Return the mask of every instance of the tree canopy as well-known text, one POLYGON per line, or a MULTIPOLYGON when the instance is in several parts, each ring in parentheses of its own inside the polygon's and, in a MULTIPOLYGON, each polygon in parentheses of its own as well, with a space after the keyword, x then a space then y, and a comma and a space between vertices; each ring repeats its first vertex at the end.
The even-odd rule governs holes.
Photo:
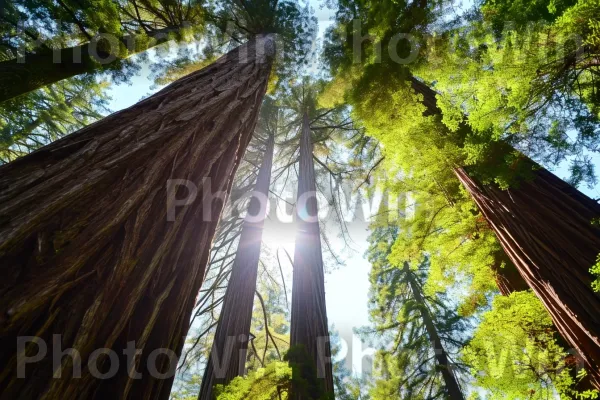
MULTIPOLYGON (((54 372, 54 361, 47 357, 24 381, 13 380, 11 366, 0 377, 0 396, 53 395, 133 396, 134 391, 148 398, 196 399, 212 352, 222 352, 217 321, 238 318, 239 304, 223 307, 236 257, 245 255, 239 241, 262 164, 273 164, 262 194, 269 206, 265 229, 282 229, 269 239, 256 239, 256 282, 236 281, 246 294, 247 348, 235 368, 243 375, 213 387, 216 399, 329 399, 334 397, 341 400, 426 399, 597 399, 600 393, 600 212, 597 172, 600 148, 600 0, 479 0, 475 2, 407 0, 10 0, 0 8, 0 248, 4 332, 8 336, 64 334, 65 345, 80 346, 85 361, 98 343, 111 349, 132 338, 144 344, 143 363, 162 345, 179 356, 176 377, 131 381, 124 372, 112 382, 95 381, 86 369, 85 384, 43 381, 54 372), (374 351, 372 369, 359 375, 338 356, 344 346, 325 310, 326 292, 345 283, 329 280, 330 273, 359 261, 353 246, 365 250, 369 324, 352 328, 374 351), (190 201, 172 222, 165 213, 172 200, 195 193, 204 201, 208 191, 198 183, 208 177, 224 195, 207 207, 190 201), (381 202, 356 230, 352 225, 360 212, 356 197, 381 202), (316 220, 303 224, 302 190, 309 187, 316 220), (315 361, 317 339, 330 335, 325 354, 329 375, 315 361), (331 18, 324 33, 314 11, 317 5, 328 8, 331 18), (117 110, 115 95, 143 100, 127 110, 117 110), (185 191, 168 192, 172 178, 187 182, 185 191), (297 231, 296 242, 278 241, 283 231, 297 231), (353 244, 354 237, 368 225, 368 239, 353 244), (281 213, 292 216, 288 227, 276 221, 281 213), (301 327, 304 343, 294 343, 301 327)), ((12 344, 0 357, 15 368, 19 357, 12 344)))

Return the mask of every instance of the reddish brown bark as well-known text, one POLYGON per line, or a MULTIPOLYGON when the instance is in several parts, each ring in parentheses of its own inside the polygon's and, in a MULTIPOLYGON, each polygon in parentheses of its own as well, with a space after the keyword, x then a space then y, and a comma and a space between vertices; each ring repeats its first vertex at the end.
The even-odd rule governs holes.
POLYGON ((515 266, 503 251, 499 251, 495 258, 495 263, 492 267, 496 275, 496 281, 498 289, 502 295, 507 296, 516 291, 528 290, 529 288, 527 283, 520 274, 515 266))
POLYGON ((269 134, 263 160, 257 178, 254 190, 260 197, 252 196, 248 208, 248 215, 252 218, 244 221, 234 263, 228 284, 215 335, 211 354, 205 370, 199 395, 199 400, 209 400, 214 398, 213 389, 214 385, 219 384, 227 385, 234 378, 245 374, 245 364, 252 317, 253 303, 256 285, 264 222, 266 215, 266 199, 268 198, 274 147, 274 136, 269 134))
MULTIPOLYGON (((532 172, 533 177, 508 190, 502 190, 494 185, 482 185, 462 168, 456 168, 454 172, 472 197, 494 232, 505 252, 517 269, 523 279, 545 305, 559 333, 569 346, 576 350, 587 368, 590 382, 600 390, 600 296, 591 289, 592 276, 589 271, 600 251, 600 229, 592 225, 592 219, 600 217, 600 205, 596 202, 543 168, 535 167, 532 172)), ((442 115, 436 103, 435 92, 425 84, 413 78, 412 87, 418 93, 422 94, 427 115, 442 115)), ((584 381, 582 387, 588 387, 584 381)))
MULTIPOLYGON (((291 346, 303 346, 317 373, 317 380, 321 382, 326 393, 334 394, 331 356, 325 298, 323 263, 320 237, 320 229, 317 217, 318 209, 316 195, 316 186, 313 156, 313 147, 308 114, 304 112, 300 144, 299 175, 296 214, 297 231, 294 256, 291 321, 291 346)), ((306 400, 299 391, 292 388, 293 393, 289 398, 297 400, 306 400)), ((311 377, 302 377, 307 380, 311 377)))
MULTIPOLYGON (((232 178, 254 129, 260 103, 266 89, 274 48, 271 36, 263 36, 233 51, 206 68, 181 79, 153 96, 128 109, 121 111, 14 162, 0 167, 0 333, 4 339, 0 352, 3 369, 0 378, 0 399, 91 399, 168 399, 172 379, 152 376, 147 361, 152 361, 152 351, 163 348, 179 354, 183 345, 196 295, 202 282, 211 242, 223 201, 210 201, 212 192, 229 192, 232 178), (48 344, 49 354, 40 361, 26 365, 24 378, 16 379, 17 336, 38 336, 48 344), (73 358, 63 357, 62 378, 52 379, 52 334, 61 334, 62 349, 74 348, 82 355, 81 379, 72 379, 73 358), (169 179, 187 179, 199 187, 196 200, 176 209, 169 219, 167 184, 169 179), (112 379, 96 379, 88 366, 91 353, 98 348, 112 349, 119 357, 119 368, 112 379), (136 349, 144 350, 128 369, 123 351, 132 340, 136 349), (134 379, 127 374, 135 366, 142 379, 134 379), (205 178, 211 179, 211 187, 201 185, 205 178)), ((165 372, 174 365, 162 354, 154 363, 158 372, 165 372)), ((103 356, 97 363, 100 371, 106 372, 110 360, 103 356)), ((180 186, 175 194, 179 200, 186 195, 185 187, 180 186)), ((29 351, 36 354, 36 346, 31 344, 29 351)))
POLYGON ((596 387, 600 387, 600 341, 598 335, 600 331, 600 296, 591 289, 592 275, 588 272, 600 249, 600 230, 591 224, 592 219, 600 216, 600 205, 544 169, 535 170, 535 179, 523 182, 516 188, 502 190, 492 185, 481 185, 461 168, 456 170, 456 174, 469 192, 494 231, 502 246, 529 286, 542 301, 552 317, 555 325, 566 342, 578 351, 589 370, 591 381, 596 387))
MULTIPOLYGON (((600 390, 600 296, 591 289, 592 276, 589 271, 600 251, 600 229, 592 225, 592 219, 600 217, 600 205, 543 168, 532 169, 533 177, 508 190, 502 190, 494 185, 482 185, 461 167, 453 171, 470 194, 497 237, 504 250, 527 284, 543 302, 561 336, 582 357, 593 385, 600 390)), ((441 115, 441 110, 437 107, 435 91, 413 77, 411 84, 414 90, 422 95, 427 115, 441 115)))

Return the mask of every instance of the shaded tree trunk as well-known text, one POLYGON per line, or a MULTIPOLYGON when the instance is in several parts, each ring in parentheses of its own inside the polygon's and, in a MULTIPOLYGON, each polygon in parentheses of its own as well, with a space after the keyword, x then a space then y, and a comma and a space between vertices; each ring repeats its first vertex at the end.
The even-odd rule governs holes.
MULTIPOLYGON (((317 380, 322 386, 326 394, 333 394, 334 390, 331 357, 325 299, 324 276, 319 223, 317 218, 318 210, 316 195, 316 186, 313 156, 313 147, 308 115, 305 111, 303 117, 300 144, 299 175, 296 209, 297 236, 296 234, 293 273, 292 301, 291 318, 291 346, 302 346, 306 352, 311 366, 317 373, 317 380)), ((292 394, 289 399, 308 400, 299 391, 292 387, 292 394)), ((312 377, 302 376, 303 379, 311 379, 312 377)), ((293 379, 301 378, 297 376, 293 379)))
POLYGON ((4 101, 77 75, 105 70, 115 66, 115 61, 124 59, 129 56, 166 42, 170 39, 170 34, 178 34, 180 27, 170 27, 151 32, 147 34, 131 35, 122 38, 112 35, 112 47, 108 39, 95 38, 94 41, 71 47, 52 51, 40 49, 38 53, 27 53, 21 59, 17 58, 0 62, 0 102, 4 101))
MULTIPOLYGON (((518 187, 502 190, 495 185, 482 185, 464 169, 457 167, 454 172, 464 187, 470 194, 497 237, 504 250, 528 285, 543 303, 551 316, 555 325, 565 341, 578 352, 588 370, 592 384, 600 390, 600 296, 591 289, 592 276, 589 271, 600 251, 600 229, 592 225, 592 220, 600 216, 600 205, 543 168, 534 168, 532 172, 533 178, 519 183, 518 187)), ((423 102, 427 109, 426 113, 433 115, 442 113, 436 104, 435 91, 413 78, 412 88, 423 95, 423 102)))
POLYGON ((557 329, 567 343, 575 349, 584 360, 594 386, 600 389, 600 340, 598 336, 600 329, 600 296, 591 289, 592 275, 588 272, 600 250, 600 230, 591 224, 592 219, 600 216, 600 205, 544 169, 536 170, 533 181, 522 182, 518 188, 502 190, 492 185, 481 185, 461 167, 455 171, 463 185, 469 192, 494 231, 502 246, 529 286, 541 300, 549 312, 557 329))
POLYGON ((463 394, 452 370, 452 366, 441 340, 422 294, 421 288, 410 269, 409 264, 405 262, 403 268, 415 300, 419 307, 419 311, 423 320, 426 330, 433 347, 438 368, 442 376, 449 400, 464 400, 463 394))
MULTIPOLYGON (((0 378, 0 399, 168 399, 177 356, 181 351, 198 291, 203 279, 212 237, 233 176, 254 129, 261 100, 265 92, 274 51, 272 36, 263 36, 227 54, 213 64, 182 79, 132 107, 112 115, 0 168, 0 334, 5 340, 0 350, 3 369, 0 378), (25 365, 23 377, 17 378, 18 336, 37 336, 48 345, 48 355, 25 365), (81 378, 71 379, 78 368, 72 357, 64 356, 58 369, 62 377, 53 379, 52 353, 59 353, 58 345, 51 340, 57 334, 62 349, 74 348, 81 356, 81 378), (115 354, 94 359, 94 350, 102 348, 115 354), (98 373, 112 372, 102 380, 98 373), (175 179, 183 180, 180 185, 172 185, 175 179), (134 362, 134 349, 141 350, 134 362)), ((28 355, 37 354, 37 345, 29 341, 25 350, 28 355)))
POLYGON ((210 400, 214 398, 213 387, 217 384, 227 385, 234 377, 245 375, 245 364, 251 325, 253 305, 262 240, 263 229, 270 183, 274 146, 274 135, 269 135, 263 160, 257 178, 254 193, 259 194, 252 197, 249 204, 247 214, 251 218, 244 221, 236 254, 219 319, 214 339, 212 350, 203 378, 199 396, 199 400, 210 400))
POLYGON ((521 291, 528 290, 529 286, 520 274, 518 270, 508 257, 503 251, 498 251, 495 257, 495 263, 492 268, 496 276, 496 282, 498 289, 502 295, 507 296, 516 291, 521 291))

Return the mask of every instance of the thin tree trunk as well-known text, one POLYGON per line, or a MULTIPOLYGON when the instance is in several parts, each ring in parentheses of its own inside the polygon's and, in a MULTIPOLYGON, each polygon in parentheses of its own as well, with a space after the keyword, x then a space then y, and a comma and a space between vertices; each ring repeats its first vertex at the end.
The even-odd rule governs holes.
MULTIPOLYGON (((592 219, 600 217, 600 205, 543 168, 532 169, 533 178, 507 190, 502 190, 495 185, 482 185, 464 169, 456 167, 454 172, 462 184, 470 194, 497 237, 504 250, 528 285, 543 303, 551 316, 555 325, 565 341, 578 352, 587 367, 591 382, 600 390, 600 296, 591 289, 592 276, 589 271, 600 251, 600 229, 592 225, 592 219)), ((436 104, 435 91, 413 78, 412 85, 414 90, 423 95, 428 115, 442 114, 436 104)))
POLYGON ((108 69, 114 66, 114 62, 166 42, 170 39, 169 34, 178 34, 180 27, 170 27, 154 31, 148 34, 132 35, 120 38, 112 34, 113 48, 111 48, 107 39, 102 39, 67 48, 59 49, 53 51, 41 50, 37 53, 29 53, 23 56, 23 59, 16 58, 0 62, 0 102, 4 101, 74 76, 108 69))
MULTIPOLYGON (((319 224, 317 219, 318 209, 316 195, 316 186, 313 157, 313 148, 308 114, 305 112, 303 116, 300 146, 299 177, 296 210, 297 233, 296 237, 293 270, 292 304, 291 317, 291 346, 303 346, 317 374, 318 381, 322 383, 325 393, 333 395, 334 391, 331 357, 325 298, 324 276, 319 224)), ((293 392, 289 399, 302 400, 308 400, 292 387, 293 392)))
POLYGON ((436 328, 421 292, 421 288, 415 279, 413 273, 410 269, 409 265, 406 261, 404 264, 404 273, 406 274, 408 282, 416 302, 419 306, 419 310, 428 335, 434 349, 435 357, 445 385, 449 399, 454 400, 464 400, 464 397, 452 369, 452 365, 444 348, 436 328))
MULTIPOLYGON (((272 36, 262 36, 233 51, 211 65, 180 80, 129 109, 123 110, 0 168, 0 335, 6 339, 0 349, 0 399, 168 399, 176 362, 166 355, 180 355, 196 296, 202 282, 215 227, 237 166, 252 134, 269 76, 274 48, 272 36), (48 355, 37 362, 25 364, 25 376, 17 378, 17 336, 37 336, 48 345, 48 355), (71 379, 77 368, 72 357, 62 357, 61 378, 52 378, 52 353, 58 353, 57 345, 52 343, 53 335, 59 335, 62 349, 75 348, 82 358, 81 378, 71 379), (116 353, 112 358, 100 356, 95 364, 91 353, 102 347, 116 353), (112 364, 112 379, 100 379, 93 366, 106 373, 112 364), (185 183, 168 191, 169 180, 180 179, 185 183), (134 348, 142 350, 134 363, 127 364, 134 348), (188 204, 173 208, 173 199, 187 199, 188 204), (198 188, 195 200, 186 196, 195 194, 192 184, 198 188), (130 357, 123 354, 129 348, 130 357)), ((37 354, 37 346, 29 341, 26 354, 37 354)))
POLYGON ((253 305, 262 240, 264 221, 266 214, 266 202, 268 198, 274 147, 274 135, 269 135, 263 160, 258 174, 253 196, 250 201, 247 213, 251 218, 244 221, 234 263, 232 269, 217 327, 212 349, 204 374, 199 396, 199 400, 212 400, 214 396, 213 389, 216 384, 226 385, 236 377, 245 374, 245 364, 251 325, 253 305))

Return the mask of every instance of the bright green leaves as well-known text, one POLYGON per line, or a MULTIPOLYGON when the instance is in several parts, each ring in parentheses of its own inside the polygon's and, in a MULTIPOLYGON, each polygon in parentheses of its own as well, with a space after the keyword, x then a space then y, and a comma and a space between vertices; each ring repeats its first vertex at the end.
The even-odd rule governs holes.
POLYGON ((499 36, 505 27, 506 22, 512 23, 516 29, 524 29, 529 22, 541 20, 551 22, 567 8, 576 2, 573 0, 520 0, 515 1, 509 0, 485 0, 481 8, 481 11, 485 19, 491 22, 495 31, 499 36))
MULTIPOLYGON (((559 343, 551 320, 543 305, 531 291, 513 293, 509 296, 499 296, 494 299, 491 310, 485 313, 471 341, 464 350, 463 360, 471 366, 475 384, 490 393, 490 399, 544 399, 553 397, 555 390, 565 396, 574 396, 572 386, 576 381, 574 372, 570 370, 569 355, 559 343)), ((580 398, 596 398, 590 392, 580 398)))
POLYGON ((393 398, 422 399, 445 398, 445 386, 437 368, 431 341, 431 326, 427 329, 425 320, 431 321, 443 344, 444 349, 450 357, 458 351, 466 338, 465 331, 465 319, 457 316, 445 295, 423 291, 427 281, 431 279, 428 261, 415 262, 409 265, 395 257, 392 250, 393 243, 398 243, 398 235, 402 235, 404 230, 396 226, 384 224, 374 224, 369 239, 370 245, 367 255, 372 265, 370 276, 371 287, 369 305, 371 326, 360 328, 359 332, 364 341, 383 344, 375 356, 374 382, 370 385, 369 395, 372 400, 380 400, 393 398), (417 296, 414 291, 415 287, 421 293, 417 296))
POLYGON ((249 373, 248 376, 235 378, 229 385, 225 387, 218 385, 216 391, 218 400, 284 400, 288 398, 289 387, 292 377, 292 368, 285 362, 274 361, 270 363, 264 368, 260 368, 255 371, 249 373))
POLYGON ((592 282, 592 287, 596 292, 600 292, 600 254, 597 259, 597 262, 590 269, 590 273, 596 276, 596 280, 592 282))

